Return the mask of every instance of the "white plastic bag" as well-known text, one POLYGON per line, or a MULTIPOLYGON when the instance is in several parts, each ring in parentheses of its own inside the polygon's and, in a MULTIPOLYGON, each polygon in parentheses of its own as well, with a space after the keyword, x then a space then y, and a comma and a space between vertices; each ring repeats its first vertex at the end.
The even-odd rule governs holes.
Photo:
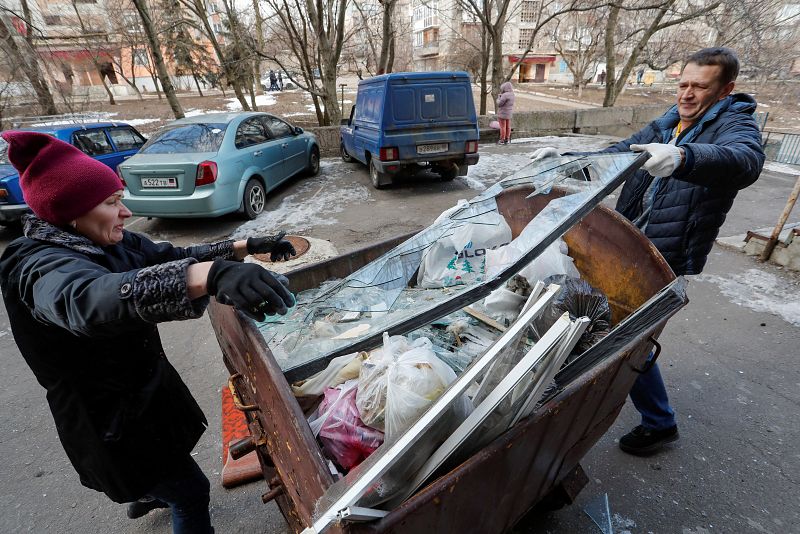
MULTIPOLYGON (((548 247, 535 259, 521 270, 519 274, 527 279, 531 287, 537 281, 543 280, 551 275, 562 274, 579 279, 580 275, 575 267, 572 258, 567 255, 568 248, 563 239, 559 239, 548 247)), ((530 223, 518 237, 508 245, 497 249, 486 251, 486 274, 489 279, 495 277, 507 267, 520 259, 532 245, 527 238, 526 233, 530 227, 530 223)))
MULTIPOLYGON (((385 333, 383 348, 374 351, 363 363, 355 402, 361 417, 366 425, 386 432, 387 439, 397 436, 407 429, 447 387, 456 377, 455 372, 435 355, 430 339, 420 338, 410 343, 404 336, 389 336, 385 333)), ((464 404, 459 410, 465 418, 468 410, 464 404)))
POLYGON ((366 358, 366 353, 352 353, 332 359, 324 370, 304 380, 292 384, 292 391, 295 396, 317 396, 322 395, 325 389, 335 387, 349 380, 359 377, 362 360, 366 358))
POLYGON ((511 230, 503 216, 498 213, 487 213, 481 219, 481 223, 466 223, 453 229, 451 235, 444 237, 425 251, 419 269, 417 280, 419 286, 425 288, 437 288, 470 283, 483 279, 485 272, 487 251, 506 245, 511 241, 511 230))

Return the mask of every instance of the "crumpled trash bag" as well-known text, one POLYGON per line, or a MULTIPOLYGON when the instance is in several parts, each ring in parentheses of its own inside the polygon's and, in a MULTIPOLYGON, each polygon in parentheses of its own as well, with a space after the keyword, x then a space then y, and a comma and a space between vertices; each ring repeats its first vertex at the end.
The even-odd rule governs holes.
POLYGON ((571 320, 586 316, 590 319, 589 325, 572 351, 571 355, 581 354, 609 332, 611 328, 611 312, 607 297, 602 291, 593 287, 585 280, 564 275, 553 275, 543 281, 545 285, 554 284, 560 285, 561 289, 549 306, 545 308, 533 323, 533 330, 537 340, 547 331, 564 312, 568 312, 571 320))
POLYGON ((360 418, 355 402, 358 383, 357 378, 348 381, 336 388, 326 388, 318 410, 318 415, 308 420, 314 436, 318 436, 327 457, 333 460, 347 471, 360 463, 377 449, 385 441, 383 432, 365 425, 360 418))
MULTIPOLYGON (((385 431, 387 439, 397 436, 407 429, 444 391, 456 378, 455 372, 435 354, 431 341, 426 338, 419 338, 411 342, 403 336, 389 336, 384 332, 384 343, 382 348, 372 352, 369 358, 363 362, 360 374, 356 402, 362 420, 369 426, 385 431)), ((465 418, 469 409, 466 403, 460 411, 465 418)))
POLYGON ((292 392, 296 397, 307 396, 317 396, 322 395, 325 389, 335 387, 349 380, 358 378, 362 362, 368 356, 365 352, 353 353, 334 358, 323 371, 318 372, 310 377, 292 384, 292 392))

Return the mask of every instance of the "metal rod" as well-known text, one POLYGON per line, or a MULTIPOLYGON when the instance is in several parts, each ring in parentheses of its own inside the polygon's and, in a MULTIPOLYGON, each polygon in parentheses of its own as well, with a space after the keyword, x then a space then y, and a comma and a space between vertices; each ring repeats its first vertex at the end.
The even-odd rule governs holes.
POLYGON ((337 516, 340 521, 349 521, 353 522, 358 521, 370 521, 380 519, 388 515, 389 511, 354 506, 350 506, 338 512, 337 516))
POLYGON ((403 497, 403 501, 412 494, 463 444, 467 441, 493 411, 522 380, 541 359, 553 351, 571 327, 569 316, 565 312, 534 346, 509 372, 474 410, 431 456, 416 474, 408 490, 403 497))
MULTIPOLYGON (((302 533, 322 533, 335 522, 340 511, 351 506, 407 451, 418 441, 419 437, 433 425, 468 388, 475 379, 491 364, 504 348, 528 327, 532 320, 542 312, 560 290, 560 286, 552 284, 541 298, 515 321, 487 351, 467 368, 422 415, 402 434, 390 443, 386 443, 360 466, 360 477, 347 482, 348 487, 331 505, 316 515, 312 526, 305 529, 302 533)), ((342 481, 328 489, 329 492, 342 481)))
POLYGON ((777 223, 759 258, 760 261, 767 261, 770 257, 777 243, 781 232, 800 194, 800 175, 798 175, 797 180, 777 223))
POLYGON ((586 317, 581 317, 574 322, 571 327, 564 340, 544 367, 541 372, 537 372, 534 385, 528 397, 515 415, 509 427, 513 427, 523 418, 529 416, 538 403, 544 388, 548 386, 585 331, 589 324, 590 320, 586 317))

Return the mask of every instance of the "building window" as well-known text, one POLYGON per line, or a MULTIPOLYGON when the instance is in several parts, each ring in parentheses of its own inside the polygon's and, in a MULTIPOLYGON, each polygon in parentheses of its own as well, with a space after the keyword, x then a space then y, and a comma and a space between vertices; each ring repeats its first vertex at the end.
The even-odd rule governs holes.
POLYGON ((520 29, 518 45, 518 48, 523 50, 528 48, 530 42, 533 37, 534 33, 534 29, 528 28, 520 29))
POLYGON ((132 12, 127 12, 122 15, 123 24, 124 24, 126 28, 140 28, 141 24, 141 21, 138 13, 132 12))
POLYGON ((424 14, 424 19, 423 26, 426 27, 434 26, 438 26, 438 2, 431 2, 430 5, 423 6, 424 14))
POLYGON ((134 65, 147 67, 149 64, 149 58, 146 49, 138 48, 132 51, 134 65))
POLYGON ((55 25, 60 25, 61 23, 61 17, 58 15, 44 15, 43 19, 46 25, 54 26, 55 25))
POLYGON ((520 21, 523 23, 536 23, 538 16, 539 6, 537 1, 527 0, 523 0, 521 7, 521 12, 520 21))
POLYGON ((438 46, 439 42, 439 32, 438 28, 431 28, 423 31, 423 46, 427 48, 430 47, 438 46))
POLYGON ((423 32, 419 31, 421 32, 415 32, 414 35, 414 46, 417 48, 421 48, 423 45, 423 32))

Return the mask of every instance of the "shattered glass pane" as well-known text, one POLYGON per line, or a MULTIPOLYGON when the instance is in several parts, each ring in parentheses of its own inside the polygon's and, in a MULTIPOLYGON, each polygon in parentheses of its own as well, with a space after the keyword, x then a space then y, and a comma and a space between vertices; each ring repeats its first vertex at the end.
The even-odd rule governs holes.
POLYGON ((383 331, 395 335, 410 332, 482 298, 498 287, 541 253, 543 249, 576 223, 607 194, 611 184, 616 185, 644 161, 631 153, 552 157, 529 165, 510 177, 496 184, 468 202, 463 202, 440 216, 432 225, 346 278, 297 294, 297 305, 285 316, 273 316, 258 326, 282 370, 295 372, 294 379, 317 371, 310 364, 322 365, 335 356, 378 346, 383 331), (534 186, 534 194, 548 193, 555 184, 569 192, 566 196, 552 200, 534 219, 531 246, 522 258, 506 266, 495 277, 488 279, 480 275, 466 283, 443 288, 425 289, 413 286, 413 279, 428 248, 469 224, 495 224, 498 212, 495 197, 504 190, 519 186, 534 186))

